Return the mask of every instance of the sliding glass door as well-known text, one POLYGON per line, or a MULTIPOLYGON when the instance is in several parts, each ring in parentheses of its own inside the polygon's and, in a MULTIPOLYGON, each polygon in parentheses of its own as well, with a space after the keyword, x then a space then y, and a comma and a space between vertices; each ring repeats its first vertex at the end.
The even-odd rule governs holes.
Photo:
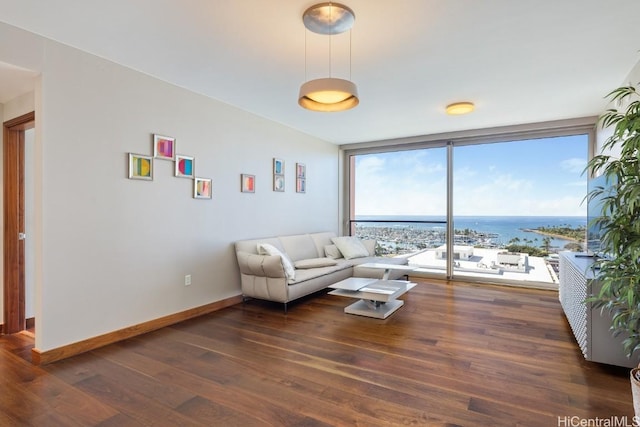
POLYGON ((563 250, 583 250, 586 232, 586 206, 582 202, 587 190, 587 177, 582 175, 588 156, 588 135, 574 135, 560 137, 471 145, 454 145, 453 160, 453 221, 455 233, 456 256, 454 274, 491 280, 545 284, 551 287, 557 286, 557 252, 563 250))
MULTIPOLYGON (((351 234, 367 239, 374 239, 378 241, 376 255, 394 257, 409 257, 416 263, 420 263, 421 257, 430 250, 446 247, 447 195, 447 147, 439 147, 356 155, 351 157, 351 174, 350 178, 352 198, 350 220, 351 234)), ((436 274, 446 274, 446 258, 441 258, 431 266, 436 274)))
POLYGON ((436 144, 423 144, 416 148, 370 152, 360 151, 348 153, 350 193, 349 200, 349 223, 351 235, 378 240, 378 255, 407 257, 420 274, 464 278, 482 281, 534 284, 545 287, 555 287, 557 283, 557 252, 564 250, 583 250, 586 226, 586 206, 582 202, 587 190, 587 178, 582 172, 587 162, 590 140, 589 132, 570 135, 494 142, 486 138, 482 141, 448 141, 436 144))

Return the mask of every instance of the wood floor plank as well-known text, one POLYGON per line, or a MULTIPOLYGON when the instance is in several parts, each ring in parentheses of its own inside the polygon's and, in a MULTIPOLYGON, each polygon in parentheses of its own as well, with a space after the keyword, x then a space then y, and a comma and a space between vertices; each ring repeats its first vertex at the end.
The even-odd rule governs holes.
POLYGON ((95 375, 79 382, 75 386, 92 396, 101 400, 144 425, 172 425, 189 427, 190 426, 200 426, 203 424, 196 422, 172 409, 155 402, 153 398, 146 396, 122 383, 111 379, 102 375, 95 375))
MULTIPOLYGON (((189 354, 207 355, 207 350, 200 347, 193 347, 171 339, 177 333, 166 330, 154 333, 155 337, 145 341, 145 346, 135 346, 139 358, 134 362, 142 373, 153 373, 154 377, 173 386, 178 385, 220 402, 219 411, 227 414, 226 418, 229 423, 240 422, 249 418, 253 420, 249 425, 266 423, 268 425, 294 425, 298 424, 321 425, 283 407, 278 402, 271 404, 263 398, 259 390, 265 384, 259 383, 258 387, 253 387, 250 393, 243 392, 235 393, 236 386, 230 383, 243 375, 253 378, 263 373, 249 373, 242 369, 230 370, 218 360, 204 360, 200 357, 194 358, 185 358, 180 355, 189 354), (153 359, 166 361, 166 372, 158 372, 158 366, 147 369, 148 364, 143 361, 153 359)), ((123 365, 130 364, 132 359, 129 355, 124 359, 113 353, 107 357, 120 359, 123 365)))
POLYGON ((207 399, 200 396, 196 396, 178 407, 177 409, 179 412, 187 415, 191 418, 204 424, 216 424, 231 427, 259 426, 263 426, 267 427, 271 424, 260 421, 243 413, 236 411, 207 399))
POLYGON ((26 362, 33 343, 25 336, 0 336, 0 425, 123 426, 154 425, 218 425, 347 426, 358 425, 557 426, 558 417, 576 417, 580 420, 633 416, 628 370, 584 361, 558 301, 557 292, 419 279, 419 284, 403 297, 405 305, 388 319, 374 319, 344 314, 344 307, 353 301, 323 293, 292 303, 285 315, 280 305, 253 300, 39 368, 26 362))
POLYGON ((13 426, 18 425, 18 420, 11 416, 6 412, 4 410, 0 410, 0 426, 13 426))
POLYGON ((16 425, 33 425, 33 420, 47 412, 47 407, 40 402, 33 396, 29 393, 25 392, 24 388, 20 385, 15 385, 11 383, 2 383, 2 392, 0 396, 0 412, 7 415, 11 419, 16 420, 16 425))
POLYGON ((13 415, 19 417, 23 423, 37 425, 52 425, 68 423, 70 425, 93 425, 112 416, 116 413, 113 409, 91 398, 75 388, 70 386, 54 376, 49 375, 43 370, 35 367, 14 353, 0 355, 0 389, 14 392, 0 394, 0 410, 6 405, 6 412, 11 413, 22 407, 27 408, 23 413, 13 415), (11 401, 7 404, 4 399, 14 399, 18 395, 22 400, 20 406, 11 401), (44 424, 39 420, 47 420, 44 424))
MULTIPOLYGON (((197 359, 192 359, 187 363, 175 362, 171 364, 182 372, 208 379, 210 383, 217 383, 227 394, 232 393, 254 402, 256 409, 245 409, 247 414, 277 425, 290 425, 305 424, 311 422, 304 418, 309 411, 316 413, 317 421, 331 425, 342 422, 348 417, 344 414, 334 412, 322 413, 322 403, 318 401, 317 396, 324 388, 310 381, 296 377, 295 373, 280 360, 271 358, 268 356, 245 353, 251 360, 245 361, 209 350, 197 359), (292 412, 288 402, 295 402, 299 408, 292 412), (284 371, 279 370, 278 364, 284 367, 284 371)), ((199 340, 199 344, 182 342, 173 335, 175 340, 170 346, 154 347, 152 343, 146 351, 155 357, 172 359, 193 345, 206 350, 208 343, 199 340)), ((228 406, 232 408, 237 404, 236 400, 224 402, 228 406)), ((310 375, 309 369, 306 369, 305 376, 310 375)), ((184 335, 180 333, 178 338, 184 335)), ((192 341, 196 337, 190 337, 192 341)))

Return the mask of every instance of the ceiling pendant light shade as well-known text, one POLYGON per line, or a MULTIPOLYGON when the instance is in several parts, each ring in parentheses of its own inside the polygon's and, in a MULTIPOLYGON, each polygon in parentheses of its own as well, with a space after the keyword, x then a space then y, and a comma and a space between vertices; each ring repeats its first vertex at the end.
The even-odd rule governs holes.
MULTIPOLYGON (((303 22, 307 30, 319 34, 329 36, 329 77, 316 79, 307 81, 301 85, 298 98, 298 104, 305 109, 322 112, 335 112, 347 110, 353 108, 359 104, 357 88, 354 83, 348 80, 332 77, 331 73, 332 69, 331 47, 332 35, 343 33, 351 29, 355 20, 355 15, 351 9, 341 4, 330 2, 325 2, 309 7, 303 14, 303 22)), ((351 71, 351 38, 349 34, 349 80, 351 71)), ((305 38, 305 80, 307 75, 306 64, 306 35, 305 38)))
POLYGON ((335 78, 322 78, 309 81, 305 83, 301 86, 298 102, 301 107, 315 111, 332 112, 348 110, 358 105, 359 101, 356 85, 352 81, 335 78))

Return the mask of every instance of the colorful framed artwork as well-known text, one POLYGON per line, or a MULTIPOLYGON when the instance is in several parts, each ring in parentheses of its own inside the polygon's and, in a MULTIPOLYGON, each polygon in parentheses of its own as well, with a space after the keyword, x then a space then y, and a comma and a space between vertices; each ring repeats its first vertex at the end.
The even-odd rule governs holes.
POLYGON ((194 171, 194 158, 192 157, 181 155, 175 155, 175 176, 178 177, 195 178, 194 171))
POLYGON ((212 199, 212 180, 207 178, 201 178, 195 177, 193 181, 194 181, 194 190, 193 197, 197 199, 212 199))
POLYGON ((280 174, 278 174, 274 175, 273 191, 280 192, 284 192, 285 190, 285 182, 284 175, 280 174))
POLYGON ((306 179, 302 178, 297 178, 296 183, 296 192, 299 193, 306 193, 306 179))
POLYGON ((128 176, 130 179, 153 180, 153 157, 144 155, 129 153, 129 172, 128 176))
POLYGON ((241 174, 241 191, 247 193, 255 193, 255 177, 254 175, 246 174, 241 174))
POLYGON ((296 177, 306 179, 306 168, 305 164, 300 163, 296 163, 296 177))
POLYGON ((273 171, 274 175, 280 175, 284 174, 284 161, 280 159, 274 158, 273 161, 273 171))
POLYGON ((171 137, 154 134, 153 137, 153 154, 155 158, 171 160, 175 160, 176 146, 176 142, 175 138, 171 137))

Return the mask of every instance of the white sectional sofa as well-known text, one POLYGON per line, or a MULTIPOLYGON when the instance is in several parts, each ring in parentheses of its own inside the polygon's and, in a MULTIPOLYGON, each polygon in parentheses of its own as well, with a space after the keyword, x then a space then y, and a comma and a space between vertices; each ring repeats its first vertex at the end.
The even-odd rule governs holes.
MULTIPOLYGON (((359 267, 359 265, 370 262, 404 265, 408 262, 406 258, 398 258, 376 257, 374 253, 376 241, 372 240, 360 240, 354 237, 337 237, 332 231, 237 241, 235 247, 240 273, 243 298, 255 298, 283 303, 286 311, 289 302, 323 289, 332 284, 349 277, 364 277, 381 278, 384 270, 359 267)), ((395 279, 402 277, 405 273, 401 271, 392 271, 390 278, 395 279)))

